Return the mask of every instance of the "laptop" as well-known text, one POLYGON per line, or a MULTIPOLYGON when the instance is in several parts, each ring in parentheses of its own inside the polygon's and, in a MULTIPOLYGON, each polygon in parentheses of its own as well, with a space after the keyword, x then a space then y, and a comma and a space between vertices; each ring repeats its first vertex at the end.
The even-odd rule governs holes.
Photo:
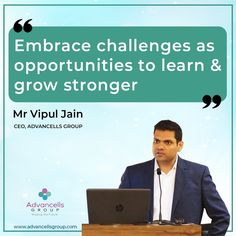
POLYGON ((150 193, 150 189, 87 189, 87 202, 89 223, 92 224, 140 224, 148 222, 148 216, 150 199, 151 195, 150 193))

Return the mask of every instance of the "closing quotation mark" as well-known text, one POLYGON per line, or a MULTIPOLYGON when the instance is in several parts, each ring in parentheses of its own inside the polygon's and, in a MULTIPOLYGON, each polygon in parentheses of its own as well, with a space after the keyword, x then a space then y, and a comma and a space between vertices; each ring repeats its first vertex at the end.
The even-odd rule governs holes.
POLYGON ((202 99, 202 101, 206 104, 203 108, 203 109, 207 107, 211 104, 211 102, 215 103, 216 105, 211 108, 215 108, 218 107, 221 103, 221 97, 218 95, 214 95, 212 99, 211 96, 207 95, 205 95, 202 99))
POLYGON ((22 26, 19 22, 23 19, 20 19, 16 21, 13 27, 14 31, 18 33, 22 31, 22 29, 26 32, 28 33, 32 31, 32 25, 28 23, 33 19, 31 19, 27 20, 24 24, 22 28, 22 26))

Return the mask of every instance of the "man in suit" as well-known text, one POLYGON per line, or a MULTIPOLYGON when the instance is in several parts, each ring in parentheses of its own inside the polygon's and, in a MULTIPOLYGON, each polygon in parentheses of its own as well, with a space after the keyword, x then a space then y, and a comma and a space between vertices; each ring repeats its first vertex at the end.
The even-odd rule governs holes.
POLYGON ((121 179, 120 188, 147 188, 151 190, 151 198, 149 216, 149 221, 160 220, 160 206, 163 220, 175 221, 177 219, 183 219, 185 223, 191 223, 200 224, 201 221, 204 208, 211 219, 211 226, 208 235, 221 236, 225 235, 229 224, 230 216, 224 203, 216 189, 216 187, 212 180, 208 167, 182 159, 178 156, 178 152, 183 148, 182 133, 181 127, 175 122, 168 120, 162 120, 154 126, 153 151, 154 159, 146 162, 127 167, 121 179), (160 189, 159 181, 160 176, 162 191, 160 189), (160 205, 160 190, 162 195, 160 205), (160 175, 158 176, 157 171, 160 175))

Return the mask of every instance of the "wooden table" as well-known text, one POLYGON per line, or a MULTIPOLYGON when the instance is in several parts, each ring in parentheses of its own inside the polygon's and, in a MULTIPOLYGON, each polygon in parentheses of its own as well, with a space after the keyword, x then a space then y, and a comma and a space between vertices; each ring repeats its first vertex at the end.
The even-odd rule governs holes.
POLYGON ((109 235, 116 236, 201 236, 201 226, 196 224, 180 225, 175 226, 171 225, 146 224, 142 225, 122 224, 107 225, 89 224, 83 224, 82 227, 82 236, 111 236, 109 235))

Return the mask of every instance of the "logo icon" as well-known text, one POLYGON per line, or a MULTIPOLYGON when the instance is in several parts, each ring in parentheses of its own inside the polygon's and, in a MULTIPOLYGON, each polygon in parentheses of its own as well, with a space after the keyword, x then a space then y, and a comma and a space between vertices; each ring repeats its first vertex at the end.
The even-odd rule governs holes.
POLYGON ((122 212, 124 210, 124 206, 121 204, 117 204, 115 207, 116 211, 118 212, 122 212))
POLYGON ((43 200, 47 200, 49 196, 50 197, 51 196, 51 192, 48 191, 47 188, 43 188, 41 192, 40 191, 38 195, 40 196, 38 197, 42 197, 43 200))

